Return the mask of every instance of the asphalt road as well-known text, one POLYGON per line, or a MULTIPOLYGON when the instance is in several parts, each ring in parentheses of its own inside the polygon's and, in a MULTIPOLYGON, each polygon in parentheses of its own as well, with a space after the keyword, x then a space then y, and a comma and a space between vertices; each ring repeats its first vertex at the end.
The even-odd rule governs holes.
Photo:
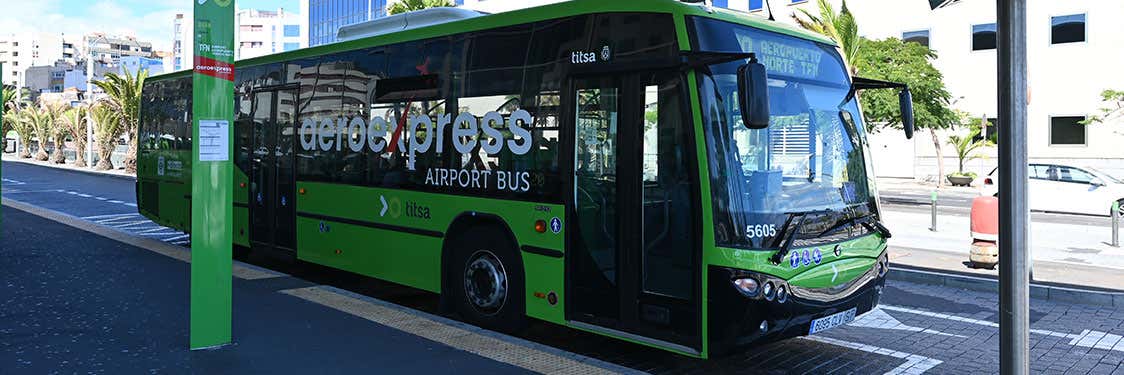
MULTIPOLYGON (((533 324, 521 338, 644 371, 659 373, 992 373, 998 372, 998 335, 997 294, 893 281, 887 283, 881 308, 858 318, 853 323, 814 336, 769 344, 710 361, 701 361, 545 323, 533 324)), ((1124 310, 1037 300, 1031 300, 1031 370, 1037 373, 1124 373, 1124 310)), ((121 215, 134 215, 132 181, 87 175, 13 163, 4 163, 3 197, 30 203, 96 222, 121 215)), ((433 295, 352 274, 306 264, 293 264, 256 255, 245 261, 292 275, 300 283, 329 285, 428 312, 436 312, 437 298, 433 295)), ((0 353, 30 350, 38 336, 16 339, 0 325, 0 353)), ((110 221, 101 223, 135 235, 163 232, 143 223, 132 225, 110 221)), ((58 277, 49 272, 25 272, 26 282, 47 282, 58 277)), ((170 242, 184 241, 171 233, 153 237, 170 242)), ((90 272, 82 276, 93 280, 115 276, 90 272)), ((20 246, 5 237, 4 252, 20 246)), ((19 356, 0 355, 0 361, 10 361, 19 356)), ((58 253, 59 257, 77 257, 89 255, 58 253)), ((108 361, 125 354, 112 353, 103 359, 108 361)), ((4 218, 4 230, 15 224, 4 218)), ((68 282, 82 283, 91 282, 78 278, 68 282)), ((0 368, 9 368, 7 364, 0 362, 0 368)), ((104 246, 90 241, 89 246, 104 246)), ((28 319, 25 315, 9 318, 28 319)))

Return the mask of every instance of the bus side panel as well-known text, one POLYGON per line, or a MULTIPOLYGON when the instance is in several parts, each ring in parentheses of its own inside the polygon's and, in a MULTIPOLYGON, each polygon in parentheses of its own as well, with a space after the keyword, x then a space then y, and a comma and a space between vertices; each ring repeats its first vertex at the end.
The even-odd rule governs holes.
POLYGON ((249 230, 248 226, 249 220, 249 211, 247 207, 234 205, 232 212, 233 226, 233 233, 232 241, 234 245, 246 247, 250 247, 249 238, 249 230))
POLYGON ((298 259, 365 275, 433 292, 440 292, 440 256, 441 240, 437 238, 343 223, 299 217, 297 223, 298 259))
POLYGON ((497 217, 510 229, 520 247, 524 267, 527 316, 564 325, 564 264, 562 259, 565 228, 563 205, 472 197, 314 182, 298 182, 297 209, 297 254, 299 259, 366 275, 434 292, 440 292, 441 253, 444 241, 454 241, 460 233, 445 233, 455 220, 467 213, 497 217), (548 224, 544 233, 535 231, 535 223, 539 219, 548 224))

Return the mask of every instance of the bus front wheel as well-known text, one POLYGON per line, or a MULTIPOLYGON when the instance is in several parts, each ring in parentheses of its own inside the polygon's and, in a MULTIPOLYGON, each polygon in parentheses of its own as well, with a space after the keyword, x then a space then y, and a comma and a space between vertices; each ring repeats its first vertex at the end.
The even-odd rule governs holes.
POLYGON ((473 227, 456 239, 457 246, 447 275, 450 288, 449 293, 454 296, 457 313, 465 319, 482 327, 508 332, 516 331, 522 328, 525 322, 524 313, 524 281, 521 263, 514 246, 503 239, 508 237, 499 231, 486 227, 473 227))

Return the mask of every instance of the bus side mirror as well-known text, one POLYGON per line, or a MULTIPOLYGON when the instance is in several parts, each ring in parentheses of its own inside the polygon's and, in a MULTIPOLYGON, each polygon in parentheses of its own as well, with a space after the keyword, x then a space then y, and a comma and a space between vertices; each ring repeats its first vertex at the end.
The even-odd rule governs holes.
POLYGON ((766 69, 764 65, 758 62, 755 58, 751 58, 749 62, 738 68, 738 88, 739 108, 744 126, 750 129, 762 129, 769 126, 769 105, 766 69))
POLYGON ((914 120, 914 115, 912 103, 912 96, 908 86, 899 93, 899 103, 902 119, 903 129, 907 139, 912 139, 915 127, 914 120))

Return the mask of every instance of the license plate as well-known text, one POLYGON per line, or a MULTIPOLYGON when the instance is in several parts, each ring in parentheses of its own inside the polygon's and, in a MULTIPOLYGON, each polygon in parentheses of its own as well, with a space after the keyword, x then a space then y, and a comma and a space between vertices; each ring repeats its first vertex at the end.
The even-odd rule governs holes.
POLYGON ((809 335, 815 334, 838 326, 846 324, 854 320, 856 315, 856 308, 851 308, 851 309, 838 313, 814 320, 810 323, 809 335))

